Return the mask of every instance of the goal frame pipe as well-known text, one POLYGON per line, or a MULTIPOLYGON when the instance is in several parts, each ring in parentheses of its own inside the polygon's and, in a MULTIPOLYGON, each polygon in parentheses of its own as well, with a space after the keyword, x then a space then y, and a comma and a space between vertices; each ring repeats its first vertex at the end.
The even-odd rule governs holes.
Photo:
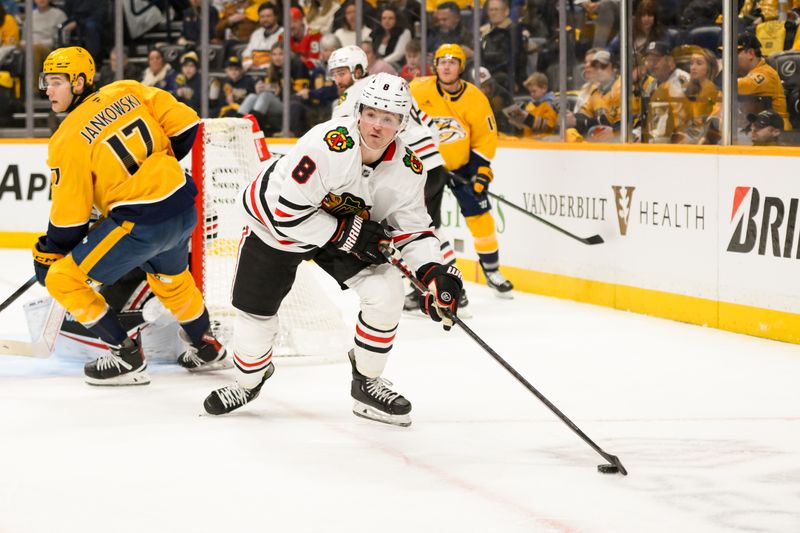
POLYGON ((205 235, 205 192, 203 180, 204 172, 204 162, 205 156, 204 152, 205 122, 200 120, 192 149, 192 178, 198 192, 194 202, 197 213, 197 222, 191 238, 190 259, 190 271, 200 292, 204 295, 204 257, 205 235))

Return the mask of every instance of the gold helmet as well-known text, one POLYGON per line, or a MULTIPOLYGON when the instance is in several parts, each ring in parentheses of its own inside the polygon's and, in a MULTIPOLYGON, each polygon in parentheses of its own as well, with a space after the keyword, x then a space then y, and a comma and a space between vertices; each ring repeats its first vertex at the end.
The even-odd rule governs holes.
POLYGON ((39 81, 39 86, 41 90, 46 90, 47 86, 44 80, 47 74, 64 74, 68 76, 70 84, 74 86, 77 82, 80 75, 84 76, 86 85, 92 85, 95 74, 95 64, 91 55, 86 49, 79 47, 64 47, 52 51, 45 59, 39 81))
POLYGON ((446 58, 459 60, 460 65, 460 71, 464 71, 466 60, 466 56, 462 47, 457 44, 446 43, 441 45, 436 51, 434 58, 434 66, 438 63, 439 59, 446 58))

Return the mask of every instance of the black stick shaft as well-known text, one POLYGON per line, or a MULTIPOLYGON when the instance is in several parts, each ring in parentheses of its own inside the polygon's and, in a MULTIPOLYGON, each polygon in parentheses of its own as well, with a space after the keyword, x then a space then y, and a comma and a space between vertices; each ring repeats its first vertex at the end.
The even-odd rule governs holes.
MULTIPOLYGON (((485 191, 488 196, 538 221, 559 232, 583 243, 589 245, 600 244, 605 242, 599 234, 584 238, 576 235, 512 202, 509 201, 504 198, 489 191, 485 191)), ((468 182, 460 176, 450 172, 451 179, 456 183, 467 184, 468 182)))
POLYGON ((583 243, 588 244, 599 244, 604 242, 602 238, 598 235, 595 235, 588 238, 583 238, 576 235, 527 210, 520 206, 507 200, 504 198, 488 191, 487 194, 492 198, 531 217, 536 220, 559 232, 583 243))
MULTIPOLYGON (((574 423, 495 351, 479 336, 459 318, 448 311, 444 310, 447 316, 504 368, 522 384, 527 390, 533 394, 559 418, 575 433, 595 451, 610 463, 622 468, 624 473, 624 468, 617 457, 607 453, 591 439, 574 423)), ((398 253, 394 253, 384 247, 383 251, 384 256, 408 278, 416 290, 425 295, 429 292, 427 288, 410 270, 398 253)))
POLYGON ((27 281, 10 296, 0 305, 0 313, 4 310, 9 306, 16 300, 32 286, 36 283, 36 276, 33 276, 27 281))

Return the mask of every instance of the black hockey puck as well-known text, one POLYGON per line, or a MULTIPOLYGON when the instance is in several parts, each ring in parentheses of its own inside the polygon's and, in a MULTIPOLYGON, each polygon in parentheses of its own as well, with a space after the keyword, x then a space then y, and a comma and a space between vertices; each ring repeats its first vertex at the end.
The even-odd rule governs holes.
POLYGON ((619 469, 616 465, 610 464, 602 464, 597 466, 598 472, 606 474, 614 474, 619 473, 619 469))

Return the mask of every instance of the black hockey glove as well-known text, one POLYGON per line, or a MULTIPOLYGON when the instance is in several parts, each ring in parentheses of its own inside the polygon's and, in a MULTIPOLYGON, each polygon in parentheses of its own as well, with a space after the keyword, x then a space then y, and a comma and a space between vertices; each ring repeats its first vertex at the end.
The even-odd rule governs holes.
POLYGON ((488 185, 493 179, 493 172, 489 166, 480 166, 472 179, 473 189, 476 194, 484 194, 488 189, 488 185))
POLYGON ((41 235, 32 250, 34 263, 34 269, 37 281, 40 285, 45 286, 45 279, 51 265, 56 261, 64 257, 64 254, 53 250, 48 250, 46 235, 41 235))
POLYGON ((460 296, 463 285, 461 272, 454 266, 447 266, 436 263, 426 263, 417 272, 418 279, 428 288, 429 292, 425 295, 420 295, 419 300, 420 309, 432 319, 437 322, 442 322, 445 330, 449 331, 453 325, 453 321, 445 315, 444 309, 449 310, 450 314, 456 315, 460 296))
POLYGON ((330 241, 338 249, 352 254, 362 260, 371 264, 381 264, 387 262, 380 250, 381 243, 391 243, 391 239, 386 231, 379 223, 354 215, 340 219, 338 226, 330 241))

